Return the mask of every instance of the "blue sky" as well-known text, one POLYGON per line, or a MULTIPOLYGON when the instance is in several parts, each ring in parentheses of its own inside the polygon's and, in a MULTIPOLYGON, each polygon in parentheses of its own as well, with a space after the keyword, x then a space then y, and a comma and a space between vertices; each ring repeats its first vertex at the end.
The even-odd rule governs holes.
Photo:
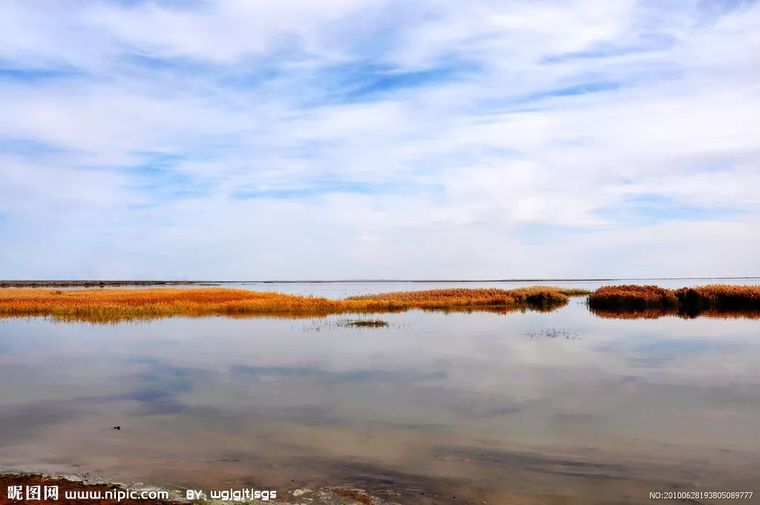
POLYGON ((760 59, 760 3, 748 1, 502 1, 285 0, 20 2, 0 4, 0 278, 328 279, 333 278, 465 278, 760 275, 760 59))

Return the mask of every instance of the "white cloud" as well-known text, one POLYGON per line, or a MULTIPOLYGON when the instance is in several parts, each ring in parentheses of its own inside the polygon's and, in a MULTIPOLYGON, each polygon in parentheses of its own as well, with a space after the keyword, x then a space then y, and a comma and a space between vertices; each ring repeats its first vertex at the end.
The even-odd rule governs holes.
POLYGON ((700 2, 531 2, 423 2, 323 0, 309 3, 287 2, 81 2, 70 8, 56 2, 7 2, 0 6, 0 241, 0 277, 161 277, 208 278, 453 277, 760 274, 756 256, 759 218, 760 66, 750 49, 759 43, 760 5, 708 12, 700 2))

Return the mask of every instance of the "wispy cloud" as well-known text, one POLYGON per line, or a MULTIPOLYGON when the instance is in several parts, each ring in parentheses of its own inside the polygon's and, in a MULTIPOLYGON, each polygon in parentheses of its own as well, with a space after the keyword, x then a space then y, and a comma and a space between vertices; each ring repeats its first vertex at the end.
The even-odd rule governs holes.
POLYGON ((458 277, 759 274, 760 218, 760 65, 752 48, 760 47, 760 4, 746 1, 455 1, 335 0, 267 2, 236 0, 178 2, 89 0, 75 3, 10 1, 0 6, 0 277, 322 278, 335 277, 458 277))

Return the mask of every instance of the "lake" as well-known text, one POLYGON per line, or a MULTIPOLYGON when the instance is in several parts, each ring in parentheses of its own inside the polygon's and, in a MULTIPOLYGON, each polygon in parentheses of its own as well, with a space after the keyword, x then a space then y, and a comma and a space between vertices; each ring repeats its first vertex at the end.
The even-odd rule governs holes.
MULTIPOLYGON (((650 320, 603 319, 588 312, 584 298, 572 298, 568 305, 554 312, 458 313, 411 311, 394 314, 296 319, 179 318, 111 325, 61 323, 39 318, 0 320, 0 469, 33 470, 180 488, 220 488, 242 486, 276 489, 283 498, 293 489, 340 485, 357 486, 393 503, 651 503, 650 490, 757 491, 747 503, 760 502, 760 320, 668 317, 650 320), (369 317, 383 319, 387 328, 347 328, 346 321, 369 317)), ((320 284, 240 284, 247 288, 336 297, 375 292, 451 287, 457 284, 357 283, 320 284)), ((593 288, 601 283, 548 282, 552 285, 593 288)), ((665 287, 704 284, 708 281, 655 282, 665 287)), ((465 287, 518 287, 520 283, 465 284, 465 287)))

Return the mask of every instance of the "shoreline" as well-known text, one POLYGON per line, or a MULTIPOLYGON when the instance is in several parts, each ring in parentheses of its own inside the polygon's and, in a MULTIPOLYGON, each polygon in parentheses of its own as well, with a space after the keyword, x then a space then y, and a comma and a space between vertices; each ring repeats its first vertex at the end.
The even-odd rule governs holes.
POLYGON ((202 280, 156 279, 140 280, 118 279, 0 279, 0 288, 15 287, 19 288, 50 287, 122 287, 133 286, 137 287, 154 286, 215 286, 249 284, 334 284, 369 283, 373 284, 392 283, 425 284, 461 283, 465 284, 484 283, 535 283, 540 284, 554 282, 570 282, 675 281, 683 280, 706 281, 742 281, 757 280, 760 285, 760 276, 705 276, 703 277, 600 277, 566 278, 547 277, 482 279, 317 279, 285 280, 270 279, 260 280, 202 280))
MULTIPOLYGON (((204 496, 188 500, 187 489, 152 486, 141 483, 128 483, 105 480, 90 481, 86 476, 29 471, 2 470, 0 474, 0 504, 31 502, 52 505, 63 503, 72 504, 109 505, 113 504, 136 505, 174 505, 196 503, 295 503, 301 503, 305 500, 314 505, 381 505, 386 501, 364 489, 346 485, 309 488, 297 488, 286 490, 266 499, 252 497, 239 499, 231 495, 233 491, 243 492, 243 488, 220 489, 218 493, 225 493, 229 491, 230 495, 219 498, 213 496, 209 490, 203 490, 204 496), (7 489, 16 487, 18 493, 28 493, 30 488, 39 487, 39 498, 29 498, 24 494, 21 500, 9 498, 7 489), (50 493, 55 488, 55 498, 50 493)), ((251 488, 244 488, 252 492, 251 488)))
POLYGON ((130 486, 124 483, 109 481, 89 481, 86 477, 66 474, 51 474, 43 472, 17 471, 0 471, 0 488, 3 492, 0 496, 0 504, 30 502, 45 504, 67 503, 78 504, 91 504, 102 505, 116 503, 130 505, 144 504, 151 505, 167 505, 183 503, 187 503, 177 491, 142 485, 130 486), (134 499, 125 495, 117 501, 115 493, 126 493, 127 491, 155 493, 156 498, 138 498, 134 499), (39 488, 39 498, 30 498, 27 494, 30 488, 39 488), (21 493, 22 498, 10 499, 10 492, 21 493), (71 497, 67 497, 67 493, 71 493, 71 497), (10 490, 16 488, 15 492, 10 490))
POLYGON ((0 288, 63 288, 86 287, 129 287, 172 286, 209 285, 214 283, 203 281, 172 281, 152 280, 146 281, 124 280, 38 280, 0 280, 0 288))

